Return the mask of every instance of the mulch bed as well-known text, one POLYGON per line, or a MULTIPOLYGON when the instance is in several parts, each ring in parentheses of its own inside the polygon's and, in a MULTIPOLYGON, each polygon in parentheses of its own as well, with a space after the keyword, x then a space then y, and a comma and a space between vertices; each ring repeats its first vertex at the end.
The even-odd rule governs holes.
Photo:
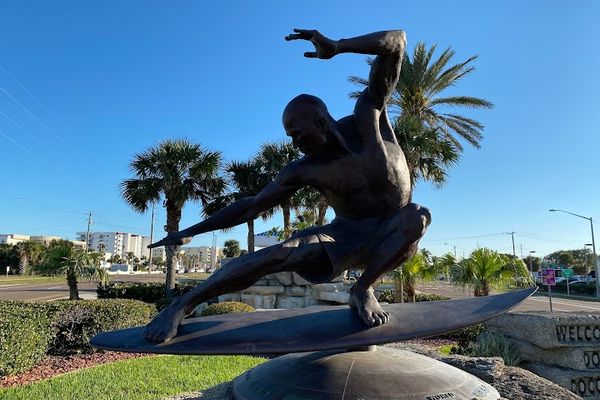
POLYGON ((50 378, 54 376, 80 369, 113 362, 120 360, 148 356, 148 354, 138 353, 108 352, 99 352, 91 354, 84 354, 69 356, 48 356, 38 364, 28 371, 18 374, 4 377, 0 377, 0 387, 9 387, 18 386, 50 378))

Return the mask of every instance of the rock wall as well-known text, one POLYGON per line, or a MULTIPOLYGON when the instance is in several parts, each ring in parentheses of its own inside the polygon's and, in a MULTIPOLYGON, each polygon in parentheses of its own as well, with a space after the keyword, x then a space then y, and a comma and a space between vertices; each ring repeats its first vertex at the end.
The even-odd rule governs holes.
POLYGON ((581 313, 541 312, 534 313, 508 313, 488 322, 488 329, 492 332, 499 333, 512 339, 520 353, 521 359, 525 361, 523 367, 561 386, 586 399, 600 399, 600 314, 581 313))
POLYGON ((281 309, 300 308, 318 305, 324 305, 347 304, 349 300, 349 290, 351 283, 343 280, 341 276, 337 278, 332 282, 319 284, 312 284, 293 272, 282 272, 277 274, 267 275, 252 286, 239 292, 219 296, 219 301, 240 301, 259 309, 281 309))

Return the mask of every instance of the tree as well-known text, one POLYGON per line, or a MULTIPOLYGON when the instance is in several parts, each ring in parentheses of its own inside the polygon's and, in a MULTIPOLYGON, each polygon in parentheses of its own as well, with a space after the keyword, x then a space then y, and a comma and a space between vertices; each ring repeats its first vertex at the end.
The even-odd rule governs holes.
POLYGON ((238 241, 236 240, 231 239, 224 242, 224 247, 223 252, 226 257, 236 257, 240 255, 240 245, 238 241))
MULTIPOLYGON (((435 44, 427 49, 424 43, 417 43, 412 55, 404 55, 400 76, 397 86, 388 104, 390 110, 398 115, 393 125, 397 138, 407 157, 413 180, 419 177, 431 181, 439 187, 445 182, 447 167, 457 162, 464 148, 459 140, 464 140, 478 148, 483 137, 483 125, 474 119, 454 113, 446 113, 441 110, 450 107, 483 108, 492 108, 494 104, 484 99, 468 96, 441 96, 442 92, 458 83, 461 79, 474 71, 473 63, 478 56, 473 56, 462 62, 452 65, 450 63, 455 53, 449 46, 438 58, 433 58, 436 48, 435 44)), ((349 81, 365 86, 369 82, 361 77, 351 76, 349 81)), ((359 93, 355 92, 350 95, 356 97, 359 93)))
POLYGON ((396 296, 402 293, 409 298, 413 303, 415 300, 417 280, 422 279, 429 280, 437 276, 439 272, 436 268, 436 265, 432 262, 430 252, 425 249, 421 249, 412 258, 408 260, 399 267, 392 271, 392 277, 394 281, 396 296))
POLYGON ((31 272, 30 269, 31 266, 36 264, 40 261, 44 251, 45 247, 41 242, 28 241, 21 242, 16 245, 19 256, 19 274, 23 275, 31 272))
MULTIPOLYGON (((275 177, 287 164, 300 158, 300 152, 290 143, 267 143, 262 145, 255 159, 260 167, 260 170, 268 182, 272 181, 275 177)), ((287 199, 279 205, 283 213, 284 225, 284 235, 287 239, 291 233, 291 210, 294 204, 299 204, 291 199, 287 199)))
POLYGON ((294 209, 304 212, 311 212, 314 217, 314 221, 310 226, 314 225, 321 226, 326 223, 326 212, 329 206, 327 199, 322 194, 312 187, 302 187, 292 198, 292 205, 294 209))
POLYGON ((46 252, 43 261, 35 270, 44 275, 65 275, 68 284, 70 295, 70 300, 79 300, 78 284, 78 280, 82 278, 91 280, 98 279, 102 284, 106 283, 108 277, 106 271, 100 267, 99 261, 103 255, 99 253, 88 253, 80 249, 76 249, 72 243, 64 240, 53 241, 46 252))
POLYGON ((7 274, 7 267, 14 272, 16 271, 19 264, 19 255, 17 247, 15 245, 5 244, 0 244, 0 274, 7 274))
POLYGON ((411 183, 414 187, 418 180, 430 181, 437 187, 443 186, 447 179, 449 168, 457 163, 460 157, 460 151, 453 141, 448 139, 438 128, 432 128, 424 125, 416 117, 409 115, 404 115, 396 119, 394 126, 394 131, 397 139, 405 154, 410 173, 411 183))
POLYGON ((435 266, 435 269, 441 274, 443 274, 446 279, 450 276, 450 273, 452 269, 458 262, 455 256, 451 253, 447 253, 439 257, 432 257, 432 261, 435 266))
POLYGON ((539 270, 540 268, 541 262, 541 258, 539 257, 531 256, 531 255, 523 258, 523 262, 526 264, 527 268, 534 272, 539 270), (530 267, 531 264, 531 269, 530 267))
MULTIPOLYGON (((227 205, 243 198, 257 195, 270 181, 266 175, 261 170, 261 166, 258 160, 254 159, 253 160, 242 162, 235 161, 228 164, 225 169, 227 173, 229 180, 236 189, 216 199, 204 208, 204 214, 208 216, 213 214, 227 205)), ((254 252, 254 219, 251 219, 246 222, 248 227, 247 241, 248 245, 248 252, 254 252)), ((273 214, 273 210, 269 210, 261 214, 261 218, 265 220, 273 214)))
MULTIPOLYGON (((166 140, 158 145, 134 156, 130 166, 135 178, 124 180, 121 184, 121 193, 126 202, 135 210, 141 213, 147 211, 150 205, 163 199, 163 204, 166 209, 167 218, 165 228, 165 232, 178 232, 183 207, 187 201, 198 201, 204 207, 211 201, 224 193, 226 183, 219 173, 222 162, 222 156, 220 152, 215 152, 204 149, 198 144, 194 144, 186 140, 166 140)), ((172 297, 175 284, 175 264, 176 250, 175 246, 166 246, 167 262, 166 291, 167 297, 172 297)))
POLYGON ((486 248, 481 248, 472 252, 469 258, 463 259, 452 268, 451 273, 453 282, 462 286, 473 286, 475 296, 487 296, 492 288, 503 289, 512 286, 516 283, 519 286, 528 286, 532 284, 531 277, 525 265, 521 260, 508 257, 486 248))
POLYGON ((559 266, 565 268, 573 268, 576 274, 584 274, 588 272, 590 268, 594 269, 592 261, 593 256, 591 251, 588 247, 584 249, 568 250, 558 250, 546 256, 545 259, 550 260, 559 266))

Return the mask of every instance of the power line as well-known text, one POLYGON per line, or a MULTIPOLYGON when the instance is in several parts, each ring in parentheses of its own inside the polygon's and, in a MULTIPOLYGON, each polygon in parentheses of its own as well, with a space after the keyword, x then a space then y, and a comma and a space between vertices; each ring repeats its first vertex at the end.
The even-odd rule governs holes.
POLYGON ((0 132, 0 136, 1 136, 8 140, 21 149, 26 152, 32 155, 45 163, 46 163, 51 166, 51 163, 37 154, 33 152, 16 141, 12 138, 1 131, 0 132))
POLYGON ((4 117, 6 119, 16 127, 38 143, 39 144, 43 146, 47 149, 49 150, 49 148, 42 142, 36 137, 27 130, 20 125, 1 111, 0 110, 0 115, 4 117))
POLYGON ((47 127, 44 123, 20 102, 14 97, 9 93, 6 91, 4 87, 0 86, 0 91, 4 92, 6 96, 8 96, 14 103, 18 105, 30 116, 39 124, 46 129, 51 132, 54 137, 66 144, 67 142, 63 138, 58 135, 52 130, 47 127))
POLYGON ((53 117, 58 122, 62 123, 62 121, 47 107, 30 92, 24 85, 11 74, 9 73, 5 67, 1 64, 0 65, 0 69, 12 80, 19 86, 35 101, 43 108, 47 111, 49 115, 53 117))

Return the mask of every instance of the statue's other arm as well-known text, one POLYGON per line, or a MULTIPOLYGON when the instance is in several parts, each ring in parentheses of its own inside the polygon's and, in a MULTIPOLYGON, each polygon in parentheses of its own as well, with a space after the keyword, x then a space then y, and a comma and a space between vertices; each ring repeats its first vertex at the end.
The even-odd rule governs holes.
POLYGON ((315 30, 293 29, 297 33, 286 36, 286 40, 309 40, 315 47, 315 51, 304 53, 305 57, 314 58, 328 59, 342 53, 352 53, 376 55, 370 71, 368 88, 363 92, 357 101, 355 115, 359 124, 359 131, 368 142, 374 139, 381 144, 380 139, 396 142, 395 136, 387 118, 385 108, 398 83, 403 54, 406 44, 406 34, 401 30, 377 32, 348 39, 331 40, 315 30), (380 135, 373 135, 374 131, 378 131, 380 135))
POLYGON ((406 44, 406 34, 400 30, 377 32, 347 39, 333 40, 326 37, 316 30, 293 29, 296 33, 286 36, 285 40, 310 40, 315 47, 315 52, 304 52, 305 57, 327 59, 343 53, 352 53, 373 55, 377 56, 371 70, 368 89, 370 99, 375 107, 380 110, 385 106, 397 84, 403 55, 406 44))
POLYGON ((241 224, 257 217, 263 212, 277 205, 290 196, 301 187, 301 167, 299 162, 294 162, 285 167, 276 177, 273 182, 269 183, 258 195, 244 198, 237 201, 230 205, 225 207, 212 216, 197 224, 178 232, 169 233, 167 237, 149 246, 151 248, 163 246, 185 244, 190 241, 193 236, 210 231, 229 228, 241 224))

